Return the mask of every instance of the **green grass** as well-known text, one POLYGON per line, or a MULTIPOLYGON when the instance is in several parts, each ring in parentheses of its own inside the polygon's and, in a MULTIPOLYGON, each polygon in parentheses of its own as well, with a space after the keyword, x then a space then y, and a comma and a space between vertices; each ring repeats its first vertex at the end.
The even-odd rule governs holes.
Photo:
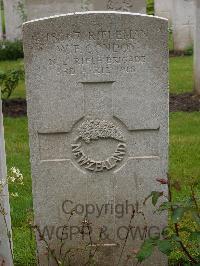
POLYGON ((173 39, 173 35, 171 31, 169 34, 169 40, 168 44, 169 48, 169 51, 174 51, 174 46, 173 39))
MULTIPOLYGON (((25 265, 35 265, 35 250, 34 241, 30 233, 28 225, 28 221, 32 215, 32 207, 31 184, 29 154, 28 139, 27 118, 19 118, 15 119, 11 118, 5 118, 4 121, 6 144, 8 170, 12 166, 18 167, 21 171, 25 179, 24 186, 18 188, 19 198, 11 198, 11 211, 13 230, 14 249, 15 257, 15 264, 20 266, 25 265)), ((186 185, 189 182, 193 180, 200 180, 200 132, 200 113, 171 113, 170 118, 170 149, 169 156, 170 160, 169 169, 170 174, 173 180, 179 180, 183 187, 183 192, 174 194, 174 197, 179 198, 183 198, 188 192, 186 185)), ((10 189, 11 193, 14 189, 11 185, 10 189)))
POLYGON ((174 196, 179 199, 182 198, 187 193, 188 189, 188 184, 194 181, 200 181, 200 119, 200 112, 195 112, 193 113, 170 113, 170 136, 169 159, 169 173, 173 180, 181 181, 180 182, 182 186, 182 190, 180 194, 174 196))
POLYGON ((195 112, 193 113, 171 113, 170 116, 170 172, 173 177, 178 179, 182 178, 183 181, 186 182, 191 180, 191 176, 194 179, 200 178, 200 112, 195 112))
MULTIPOLYGON (((25 118, 11 119, 13 118, 5 118, 5 125, 4 123, 5 131, 6 150, 7 156, 7 166, 9 170, 13 166, 14 166, 20 169, 24 177, 24 186, 18 186, 17 190, 19 197, 15 198, 11 197, 11 213, 13 232, 14 249, 15 257, 15 264, 20 266, 25 265, 35 265, 35 259, 34 242, 31 238, 30 230, 28 226, 28 219, 32 213, 32 195, 30 171, 29 154, 28 138, 27 119, 25 118)), ((15 192, 15 188, 12 184, 10 187, 10 192, 15 192)))
POLYGON ((170 87, 170 93, 174 93, 178 94, 186 92, 192 92, 193 90, 193 57, 191 56, 181 56, 179 57, 171 57, 170 60, 169 69, 170 83, 169 81, 170 87))

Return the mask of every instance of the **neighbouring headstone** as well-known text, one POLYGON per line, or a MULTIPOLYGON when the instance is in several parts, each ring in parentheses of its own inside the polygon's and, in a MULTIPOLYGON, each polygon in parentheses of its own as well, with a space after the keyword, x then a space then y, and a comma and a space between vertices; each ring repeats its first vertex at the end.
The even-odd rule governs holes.
POLYGON ((93 0, 93 10, 107 10, 120 11, 124 11, 138 13, 146 13, 146 1, 144 0, 125 0, 127 1, 121 0, 103 0, 99 1, 97 0, 93 0))
POLYGON ((102 1, 96 0, 59 0, 26 0, 26 5, 28 20, 46 17, 50 16, 63 14, 73 12, 85 11, 89 11, 98 10, 96 11, 107 10, 128 11, 138 13, 146 13, 146 4, 145 0, 126 0, 128 1, 120 0, 100 0, 102 1))
POLYGON ((24 3, 24 0, 3 0, 4 6, 5 26, 6 35, 6 39, 9 40, 13 41, 19 39, 19 40, 22 39, 22 24, 25 19, 26 19, 24 3))
POLYGON ((82 11, 84 7, 81 0, 26 0, 26 4, 27 14, 28 20, 52 16, 54 15, 58 15, 71 12, 82 11))
POLYGON ((6 168, 6 157, 5 153, 4 134, 3 123, 2 108, 2 104, 0 100, 0 265, 5 266, 11 266, 13 265, 12 260, 12 256, 11 251, 12 247, 11 238, 11 226, 10 213, 9 198, 8 187, 6 184, 7 171, 6 168))
POLYGON ((174 49, 176 51, 181 52, 187 49, 192 47, 193 43, 194 35, 194 0, 174 0, 173 3, 172 19, 173 29, 174 49))
MULTIPOLYGON (((47 260, 51 260, 51 265, 57 265, 54 259, 70 257, 71 265, 84 265, 88 258, 95 260, 100 266, 111 265, 135 265, 136 260, 132 257, 143 241, 144 237, 160 233, 167 224, 167 214, 161 216, 155 213, 150 201, 143 207, 144 200, 152 191, 163 189, 167 192, 167 188, 161 188, 156 180, 159 176, 166 179, 168 164, 168 25, 167 20, 144 15, 109 11, 105 12, 87 12, 64 15, 24 23, 24 44, 29 128, 35 219, 39 261, 40 265, 47 265, 47 260), (126 260, 133 259, 132 263, 126 260)), ((156 251, 145 265, 167 265, 167 258, 156 251)))
POLYGON ((173 4, 173 0, 154 0, 154 5, 155 15, 161 17, 167 18, 169 20, 169 24, 171 24, 172 20, 172 14, 173 4))
POLYGON ((195 93, 198 95, 200 95, 200 0, 194 0, 195 2, 195 25, 194 42, 194 67, 195 85, 195 93))

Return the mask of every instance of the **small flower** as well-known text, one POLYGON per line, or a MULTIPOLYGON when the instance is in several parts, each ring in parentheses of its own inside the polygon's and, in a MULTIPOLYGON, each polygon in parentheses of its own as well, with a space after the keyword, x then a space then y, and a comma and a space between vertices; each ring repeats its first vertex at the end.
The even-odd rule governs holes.
POLYGON ((20 171, 20 170, 15 167, 11 167, 10 172, 9 170, 10 174, 7 178, 8 182, 15 183, 20 183, 18 184, 23 185, 23 176, 20 171))
POLYGON ((13 176, 9 176, 9 180, 13 183, 15 182, 16 178, 13 176))
POLYGON ((16 191, 16 193, 11 193, 10 195, 15 198, 20 196, 19 195, 16 191))

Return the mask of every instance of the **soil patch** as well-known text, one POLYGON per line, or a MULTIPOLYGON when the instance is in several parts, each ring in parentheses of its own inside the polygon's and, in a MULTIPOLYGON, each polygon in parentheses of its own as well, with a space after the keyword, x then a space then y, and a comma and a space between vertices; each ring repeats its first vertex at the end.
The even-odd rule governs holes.
POLYGON ((194 95, 191 93, 185 93, 183 94, 171 94, 170 97, 170 112, 177 112, 181 111, 186 112, 191 112, 200 111, 200 97, 198 97, 194 95))
POLYGON ((2 107, 4 116, 15 117, 19 117, 26 116, 27 114, 27 107, 26 100, 24 99, 10 99, 8 100, 3 100, 2 107))
MULTIPOLYGON (((186 93, 182 94, 171 94, 170 97, 170 112, 181 112, 179 111, 186 112, 191 112, 200 111, 200 97, 195 96, 191 93, 186 93)), ((3 112, 4 116, 15 117, 19 117, 26 116, 27 114, 27 107, 26 100, 24 99, 9 99, 7 100, 3 100, 3 112)))

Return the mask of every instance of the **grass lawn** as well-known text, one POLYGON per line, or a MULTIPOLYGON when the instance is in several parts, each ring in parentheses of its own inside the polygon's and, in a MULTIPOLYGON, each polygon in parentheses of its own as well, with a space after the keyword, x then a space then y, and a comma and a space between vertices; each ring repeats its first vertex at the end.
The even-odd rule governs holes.
POLYGON ((193 56, 181 56, 179 57, 171 57, 169 61, 169 80, 170 92, 173 93, 180 94, 178 93, 191 92, 193 91, 193 56))
MULTIPOLYGON (((14 198, 11 197, 11 212, 13 231, 14 250, 15 258, 15 264, 20 266, 25 265, 35 265, 35 259, 34 242, 31 236, 30 231, 28 225, 28 220, 32 214, 32 195, 30 171, 28 138, 27 118, 14 119, 10 118, 5 118, 4 122, 7 159, 7 168, 9 169, 13 166, 19 168, 22 173, 24 177, 24 186, 18 186, 17 191, 20 197, 14 198)), ((10 188, 10 192, 15 192, 16 188, 12 185, 10 188)))
MULTIPOLYGON (((193 57, 191 56, 183 56, 179 57, 171 57, 169 61, 169 65, 170 87, 170 92, 173 93, 178 93, 176 94, 187 92, 192 92, 193 88, 193 57)), ((0 61, 0 71, 2 70, 4 71, 10 69, 15 68, 21 64, 23 64, 23 60, 19 60, 15 61, 0 61)), ((25 98, 25 86, 24 82, 20 81, 19 85, 17 88, 11 96, 11 98, 25 98)))
MULTIPOLYGON (((20 196, 19 198, 11 198, 11 210, 13 229, 13 233, 15 260, 15 265, 24 266, 28 266, 35 265, 35 253, 34 240, 31 235, 28 225, 28 221, 32 216, 32 207, 31 184, 28 141, 27 124, 27 118, 5 118, 4 121, 6 144, 8 170, 12 166, 18 167, 22 172, 25 179, 25 183, 23 187, 19 187, 18 191, 20 196)), ((169 171, 173 180, 179 180, 183 186, 183 190, 180 194, 174 193, 174 197, 179 198, 183 198, 187 193, 187 188, 184 186, 193 179, 200 180, 200 133, 200 113, 172 113, 170 116, 170 164, 169 171)), ((15 189, 11 186, 10 188, 11 192, 15 189)))

